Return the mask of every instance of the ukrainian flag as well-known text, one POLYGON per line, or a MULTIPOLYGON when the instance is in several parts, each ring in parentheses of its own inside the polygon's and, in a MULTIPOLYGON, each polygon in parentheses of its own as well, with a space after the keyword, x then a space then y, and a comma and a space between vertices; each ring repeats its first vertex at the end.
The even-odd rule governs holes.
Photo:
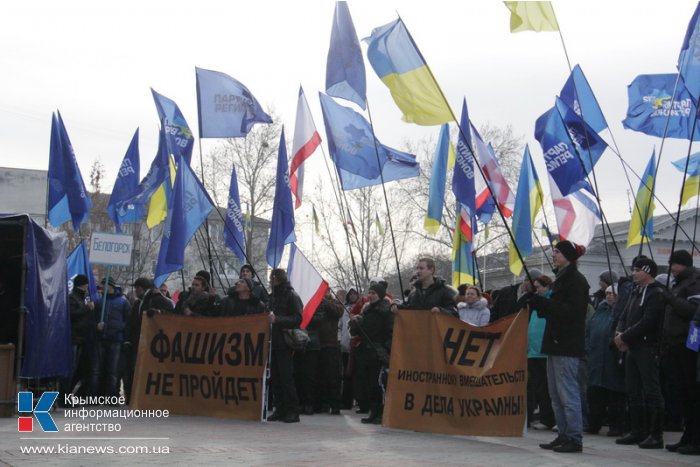
POLYGON ((368 43, 368 58, 373 68, 379 77, 389 89, 395 102, 403 113, 402 119, 407 122, 426 126, 443 124, 453 120, 452 114, 439 88, 401 19, 372 30, 371 38, 365 39, 368 43))
POLYGON ((442 213, 444 201, 446 176, 449 153, 449 128, 448 124, 442 125, 434 158, 430 181, 428 207, 424 224, 424 229, 434 236, 438 231, 441 224, 442 213))
POLYGON ((511 12, 510 25, 510 32, 515 33, 525 31, 533 31, 537 32, 548 31, 559 31, 559 26, 552 6, 551 1, 505 1, 504 4, 511 12))
MULTIPOLYGON (((681 205, 683 205, 692 198, 700 194, 700 153, 696 153, 688 157, 687 176, 683 188, 681 198, 681 205)), ((686 170, 686 158, 681 159, 673 162, 674 167, 683 172, 686 170)))
MULTIPOLYGON (((454 234, 452 257, 453 263, 452 283, 455 288, 462 284, 474 285, 476 276, 472 251, 473 244, 471 240, 467 238, 463 232, 463 220, 459 210, 456 217, 456 222, 454 234)), ((471 229, 464 229, 470 233, 471 229)))
POLYGON ((520 173, 519 182, 515 200, 513 218, 512 229, 515 242, 510 244, 509 258, 510 270, 515 275, 520 275, 523 265, 518 255, 517 250, 525 258, 532 255, 533 251, 532 236, 536 216, 542 206, 543 192, 527 144, 526 146, 520 173))
POLYGON ((655 162, 655 151, 654 151, 643 175, 635 200, 634 212, 630 224, 627 244, 627 248, 644 242, 649 243, 653 238, 653 220, 652 216, 655 207, 653 199, 655 162))
POLYGON ((168 201, 171 197, 172 188, 176 174, 176 167, 172 157, 168 155, 170 172, 163 182, 154 193, 149 202, 149 205, 146 222, 148 228, 151 229, 165 220, 168 212, 168 201))

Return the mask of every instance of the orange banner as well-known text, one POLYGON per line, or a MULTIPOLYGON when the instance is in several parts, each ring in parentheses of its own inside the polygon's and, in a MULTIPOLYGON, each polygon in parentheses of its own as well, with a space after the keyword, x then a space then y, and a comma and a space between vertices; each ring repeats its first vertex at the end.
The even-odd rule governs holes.
POLYGON ((446 314, 407 310, 398 312, 395 318, 389 375, 383 420, 383 424, 388 427, 449 434, 492 436, 522 436, 526 417, 527 343, 528 312, 521 312, 484 327, 472 326, 446 314))
POLYGON ((131 409, 166 409, 175 414, 223 417, 250 420, 260 420, 262 414, 264 377, 269 349, 269 318, 265 315, 218 318, 190 317, 171 315, 157 315, 151 318, 143 317, 131 402, 131 409))

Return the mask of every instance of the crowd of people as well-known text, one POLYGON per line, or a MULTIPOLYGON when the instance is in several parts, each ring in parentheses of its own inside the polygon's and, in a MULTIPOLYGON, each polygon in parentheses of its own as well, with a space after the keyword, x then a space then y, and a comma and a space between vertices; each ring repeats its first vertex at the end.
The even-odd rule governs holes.
POLYGON ((663 429, 683 429, 680 442, 664 445, 669 451, 700 456, 700 371, 698 353, 685 346, 691 322, 700 325, 700 272, 694 268, 689 251, 674 251, 669 260, 669 274, 657 277, 658 265, 645 255, 634 258, 631 277, 618 277, 614 271, 601 272, 598 287, 591 295, 588 283, 576 265, 585 248, 563 240, 552 249, 553 276, 548 276, 531 267, 520 283, 487 292, 474 285, 462 285, 455 289, 435 275, 436 267, 431 257, 419 258, 403 299, 393 298, 384 279, 373 278, 365 295, 355 289, 328 291, 306 329, 310 339, 303 350, 293 350, 285 339, 285 331, 301 327, 303 305, 282 268, 271 271, 269 295, 250 265, 242 266, 239 278, 222 298, 214 291, 208 271, 199 271, 174 303, 166 289, 156 288, 149 278, 139 278, 132 284, 135 298, 131 305, 113 280, 101 281, 102 294, 94 303, 86 299, 87 277, 77 275, 70 298, 74 374, 63 382, 65 392, 72 391, 79 381, 84 395, 118 395, 122 380, 127 399, 130 394, 143 314, 172 313, 190 316, 239 316, 265 313, 271 322, 271 421, 298 422, 301 415, 340 414, 343 409, 365 414, 362 423, 381 424, 391 346, 394 314, 400 309, 425 310, 434 313, 444 313, 475 326, 484 326, 524 309, 529 314, 528 343, 527 423, 533 429, 558 431, 556 439, 539 447, 557 452, 582 452, 583 434, 598 434, 605 425, 616 443, 648 449, 664 448, 663 429))

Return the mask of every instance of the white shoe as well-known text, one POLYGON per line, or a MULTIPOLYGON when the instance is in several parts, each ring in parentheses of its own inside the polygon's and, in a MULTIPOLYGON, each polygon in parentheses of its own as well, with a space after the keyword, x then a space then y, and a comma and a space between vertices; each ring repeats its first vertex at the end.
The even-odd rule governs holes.
POLYGON ((551 429, 552 432, 557 432, 558 434, 559 429, 558 431, 558 426, 556 425, 554 425, 551 429))
POLYGON ((537 421, 532 424, 531 423, 531 428, 537 430, 548 430, 551 428, 539 421, 537 421))

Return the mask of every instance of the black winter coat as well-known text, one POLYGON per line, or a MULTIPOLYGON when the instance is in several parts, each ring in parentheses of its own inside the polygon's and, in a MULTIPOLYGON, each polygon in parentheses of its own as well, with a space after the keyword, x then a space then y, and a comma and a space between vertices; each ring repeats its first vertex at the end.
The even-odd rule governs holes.
POLYGON ((539 316, 545 318, 546 322, 541 351, 547 355, 578 357, 582 359, 585 355, 585 323, 589 301, 589 284, 583 275, 579 272, 575 263, 571 263, 559 271, 553 284, 551 297, 547 298, 538 295, 531 298, 531 308, 536 309, 539 316))
POLYGON ((184 314, 185 307, 189 308, 192 312, 192 316, 216 316, 219 311, 219 304, 220 300, 218 295, 210 295, 208 291, 203 293, 198 296, 193 296, 189 290, 180 294, 178 302, 175 309, 175 314, 184 314))
POLYGON ((73 344, 80 344, 94 339, 94 332, 96 324, 93 314, 89 307, 85 303, 86 293, 78 288, 74 288, 69 296, 69 302, 71 329, 71 339, 73 344))
POLYGON ((230 289, 227 297, 221 300, 219 315, 222 316, 242 316, 263 313, 266 309, 265 305, 259 298, 252 294, 248 300, 241 300, 236 292, 230 289))
POLYGON ((690 322, 698 306, 697 299, 700 295, 700 273, 695 267, 689 267, 684 270, 675 278, 675 282, 670 292, 665 292, 666 306, 664 317, 663 332, 663 342, 665 346, 684 346, 688 335, 690 322), (697 297, 692 301, 688 301, 689 297, 697 297))
POLYGON ((162 313, 172 313, 174 310, 174 305, 172 301, 161 294, 160 291, 147 290, 143 298, 136 301, 132 306, 126 325, 126 340, 132 343, 137 350, 141 331, 142 315, 152 309, 157 310, 162 313))
MULTIPOLYGON (((130 305, 127 299, 123 296, 120 288, 115 288, 115 294, 107 294, 104 321, 104 327, 102 331, 98 332, 98 338, 101 340, 122 343, 124 342, 126 324, 130 310, 130 305)), ((95 308, 94 312, 98 323, 102 316, 102 303, 104 296, 95 302, 95 308)))
POLYGON ((344 306, 336 300, 323 299, 316 312, 315 315, 319 315, 319 324, 318 329, 320 348, 334 347, 335 348, 339 347, 338 334, 338 323, 344 312, 344 306))
POLYGON ((355 357, 358 361, 368 363, 368 362, 388 365, 388 359, 391 349, 393 326, 393 315, 389 301, 385 299, 381 299, 376 302, 369 303, 362 313, 357 319, 351 320, 349 325, 351 335, 360 337, 360 342, 355 351, 355 357))
POLYGON ((654 345, 658 342, 663 323, 664 305, 664 286, 655 281, 645 287, 636 287, 633 291, 627 306, 621 316, 618 324, 617 331, 622 333, 621 339, 628 347, 633 348, 643 345, 654 345))
POLYGON ((283 329, 292 329, 299 328, 302 320, 302 314, 303 306, 300 298, 288 281, 273 288, 269 303, 270 309, 275 315, 275 320, 273 324, 271 337, 273 349, 278 349, 287 348, 283 335, 283 329))
POLYGON ((453 291, 448 288, 442 278, 435 277, 432 285, 427 288, 422 288, 420 283, 415 283, 416 287, 409 296, 407 304, 400 306, 402 309, 425 310, 430 310, 434 307, 438 307, 441 311, 449 314, 455 317, 459 317, 456 307, 453 291))

